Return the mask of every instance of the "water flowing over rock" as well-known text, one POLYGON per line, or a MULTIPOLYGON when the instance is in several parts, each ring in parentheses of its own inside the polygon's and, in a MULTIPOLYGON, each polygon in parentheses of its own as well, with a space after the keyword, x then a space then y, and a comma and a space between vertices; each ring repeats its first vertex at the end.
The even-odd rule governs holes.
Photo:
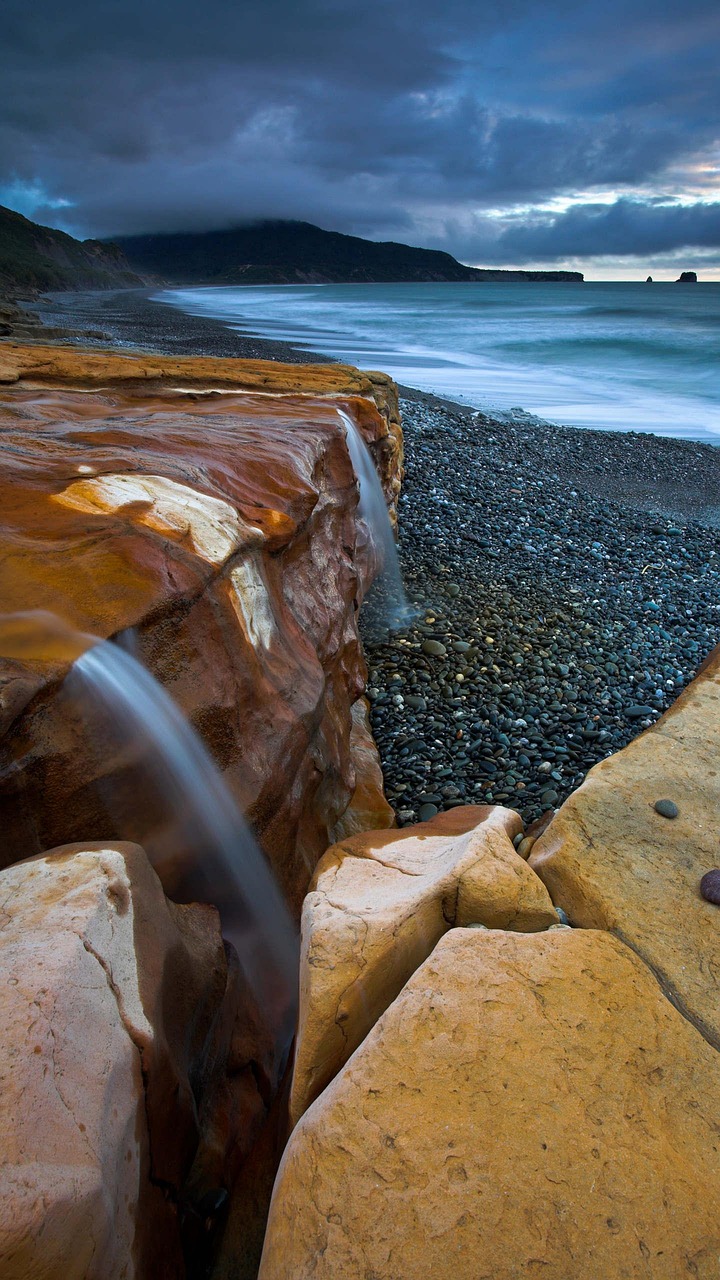
MULTIPOLYGON (((0 539, 4 551, 0 587, 6 612, 52 609, 78 630, 104 638, 124 634, 139 660, 159 679, 201 735, 255 831, 295 912, 313 869, 350 802, 358 780, 350 745, 352 709, 364 686, 365 667, 357 633, 356 614, 377 562, 377 551, 356 518, 358 488, 346 443, 347 419, 352 421, 373 454, 392 519, 401 476, 402 446, 395 389, 388 379, 340 366, 285 367, 268 363, 91 353, 7 344, 0 350, 0 418, 5 464, 0 539)), ((64 842, 112 835, 100 792, 105 777, 126 789, 126 820, 116 836, 141 841, 154 819, 139 760, 108 738, 98 760, 82 729, 84 712, 61 683, 69 662, 62 652, 27 661, 5 651, 0 680, 0 783, 5 821, 4 864, 64 842)))
POLYGON ((544 886, 514 849, 511 840, 523 830, 519 816, 506 809, 466 806, 400 832, 375 832, 350 838, 330 849, 319 863, 303 908, 300 984, 300 1014, 290 1109, 294 1123, 344 1064, 448 928, 473 924, 523 931, 545 930, 558 919, 544 886))
POLYGON ((716 1280, 720 1235, 714 1193, 720 1178, 720 1058, 668 1001, 648 968, 615 937, 592 931, 560 929, 538 934, 454 929, 444 936, 350 1060, 295 1128, 277 1177, 259 1280, 351 1280, 372 1275, 375 1280, 511 1280, 540 1273, 549 1280, 597 1280, 601 1277, 666 1280, 685 1275, 716 1280))

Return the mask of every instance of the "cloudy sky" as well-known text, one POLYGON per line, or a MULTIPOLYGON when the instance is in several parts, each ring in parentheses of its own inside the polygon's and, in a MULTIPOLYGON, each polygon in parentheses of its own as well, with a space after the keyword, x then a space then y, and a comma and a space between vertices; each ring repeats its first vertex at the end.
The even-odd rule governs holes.
POLYGON ((66 0, 4 0, 1 64, 0 203, 80 236, 223 227, 256 217, 294 217, 353 234, 441 248, 474 265, 579 266, 591 278, 674 278, 680 268, 695 268, 704 279, 720 279, 720 4, 713 0, 355 0, 66 0))

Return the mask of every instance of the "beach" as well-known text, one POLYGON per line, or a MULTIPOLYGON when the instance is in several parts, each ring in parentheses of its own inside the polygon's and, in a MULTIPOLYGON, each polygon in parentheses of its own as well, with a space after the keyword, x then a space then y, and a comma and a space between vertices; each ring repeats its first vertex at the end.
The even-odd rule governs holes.
MULTIPOLYGON (((379 640, 367 630, 368 691, 387 795, 402 825, 463 803, 500 803, 518 809, 527 823, 560 804, 599 760, 625 745, 669 707, 720 638, 720 449, 691 440, 554 426, 491 416, 404 386, 401 390, 407 471, 399 508, 399 556, 415 618, 405 631, 379 640)), ((210 318, 193 316, 149 300, 149 292, 54 294, 31 307, 48 325, 77 330, 80 345, 224 356, 303 363, 328 357, 237 332, 210 318)))

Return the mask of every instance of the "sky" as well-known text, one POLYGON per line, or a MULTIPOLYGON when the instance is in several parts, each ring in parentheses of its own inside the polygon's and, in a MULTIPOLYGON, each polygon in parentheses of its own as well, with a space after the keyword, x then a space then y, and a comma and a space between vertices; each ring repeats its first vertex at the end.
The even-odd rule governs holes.
POLYGON ((576 268, 590 279, 673 279, 684 269, 695 269, 703 280, 720 279, 720 6, 716 0, 424 0, 144 0, 5 0, 0 58, 0 203, 82 238, 159 231, 217 229, 264 217, 300 218, 336 231, 442 249, 472 265, 576 268))

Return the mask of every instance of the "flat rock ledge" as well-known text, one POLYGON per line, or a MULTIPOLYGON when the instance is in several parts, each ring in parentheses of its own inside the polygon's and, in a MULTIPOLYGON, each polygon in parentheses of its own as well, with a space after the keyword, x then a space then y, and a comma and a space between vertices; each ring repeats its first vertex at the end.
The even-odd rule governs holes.
POLYGON ((655 973, 666 995, 716 1049, 720 1049, 720 919, 717 906, 702 899, 699 886, 704 873, 720 865, 720 650, 715 650, 699 674, 659 722, 624 749, 593 767, 582 786, 566 802, 531 851, 529 861, 574 925, 610 930, 632 947, 655 973))

